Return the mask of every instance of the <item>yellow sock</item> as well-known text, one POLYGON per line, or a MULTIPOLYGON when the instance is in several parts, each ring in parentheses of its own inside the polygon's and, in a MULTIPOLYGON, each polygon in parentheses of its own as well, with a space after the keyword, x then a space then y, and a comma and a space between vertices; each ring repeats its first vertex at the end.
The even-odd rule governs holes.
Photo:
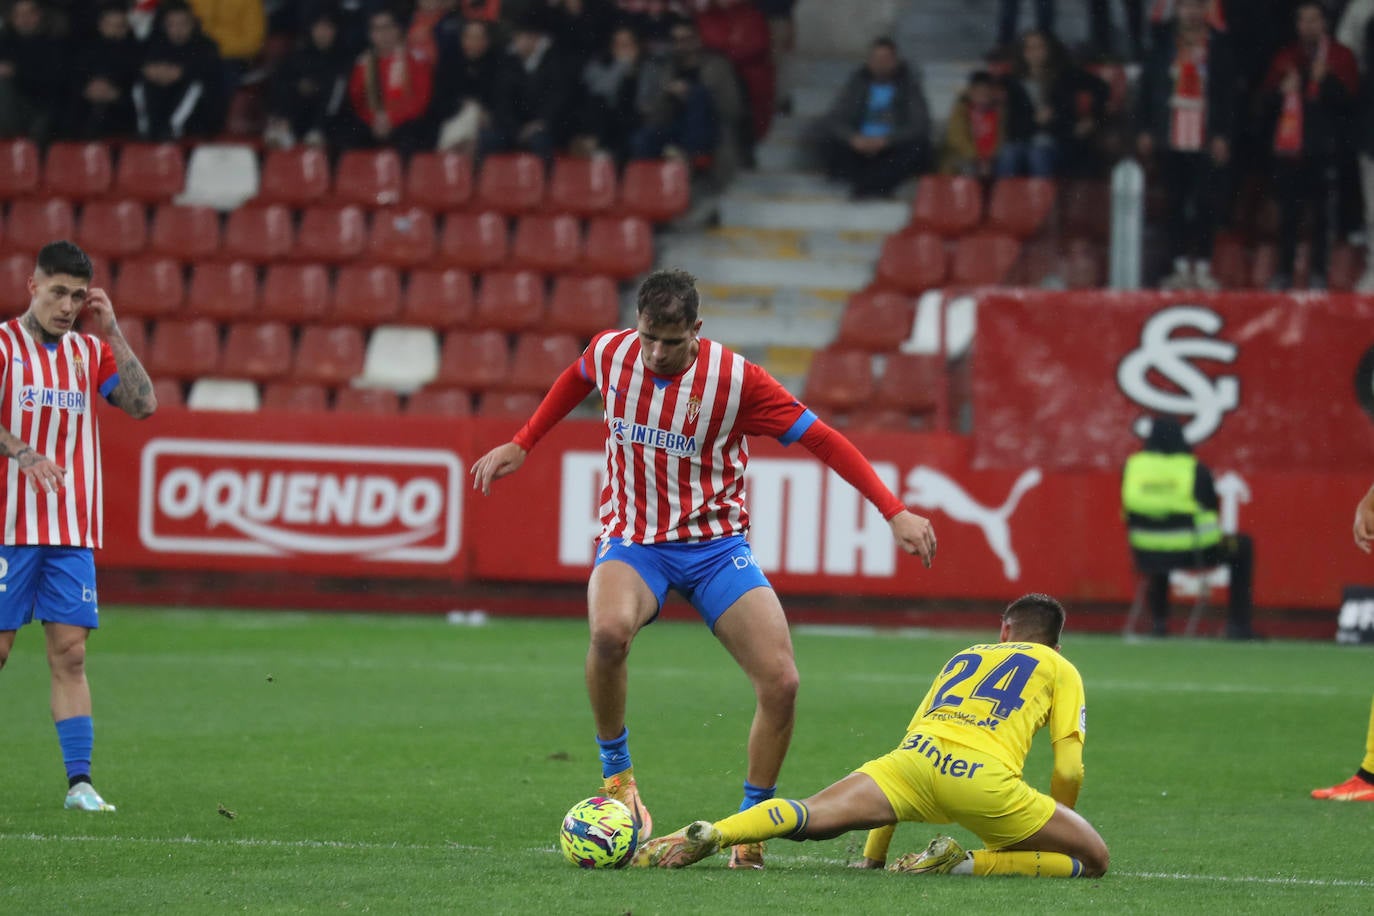
POLYGON ((1367 772, 1374 773, 1374 705, 1371 706, 1371 715, 1366 748, 1366 755, 1360 767, 1367 772))
POLYGON ((973 874, 979 876, 1002 875, 1017 875, 1035 877, 1075 877, 1081 874, 1082 866, 1079 861, 1065 854, 1033 851, 994 851, 984 849, 972 851, 973 863, 973 874))
POLYGON ((714 823, 715 828, 720 832, 722 847, 782 837, 801 839, 809 817, 809 812, 803 803, 795 800, 774 798, 714 823))

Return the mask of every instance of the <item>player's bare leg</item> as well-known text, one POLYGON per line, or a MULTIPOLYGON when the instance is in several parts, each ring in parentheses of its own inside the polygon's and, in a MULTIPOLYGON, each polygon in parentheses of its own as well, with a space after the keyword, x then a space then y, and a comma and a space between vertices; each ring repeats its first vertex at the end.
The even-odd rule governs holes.
POLYGON ((44 621, 48 660, 51 673, 51 711, 63 745, 64 761, 68 766, 70 785, 65 804, 65 808, 86 811, 114 811, 116 807, 105 802, 91 784, 89 775, 92 703, 85 667, 87 627, 44 621), (85 733, 75 736, 75 750, 68 745, 72 739, 64 736, 64 725, 85 733), (82 758, 75 777, 72 768, 76 761, 67 759, 69 754, 82 758))
POLYGON ((0 631, 0 670, 3 670, 13 646, 17 631, 13 630, 0 631))
POLYGON ((1108 868, 1109 854, 1105 843, 1096 831, 1080 814, 1062 804, 1056 804, 1055 812, 1044 826, 1031 836, 1015 844, 996 850, 979 849, 966 853, 953 839, 943 836, 936 838, 924 852, 904 856, 891 866, 892 870, 913 874, 1018 875, 1048 877, 1100 877, 1108 868))
MULTIPOLYGON (((628 673, 627 661, 633 637, 658 611, 657 599, 632 566, 612 559, 597 566, 590 577, 588 591, 590 643, 585 666, 586 682, 599 742, 605 744, 624 737, 628 673)), ((625 803, 635 816, 641 838, 652 835, 652 819, 639 794, 632 767, 616 772, 604 772, 603 792, 625 803)))
MULTIPOLYGON (((747 782, 752 786, 771 790, 776 784, 792 736, 799 679, 786 618, 776 594, 771 588, 759 587, 745 593, 721 615, 716 624, 715 635, 736 660, 752 684, 756 698, 756 710, 749 734, 747 782)), ((732 851, 731 868, 763 868, 762 845, 758 843, 740 843, 732 851)))

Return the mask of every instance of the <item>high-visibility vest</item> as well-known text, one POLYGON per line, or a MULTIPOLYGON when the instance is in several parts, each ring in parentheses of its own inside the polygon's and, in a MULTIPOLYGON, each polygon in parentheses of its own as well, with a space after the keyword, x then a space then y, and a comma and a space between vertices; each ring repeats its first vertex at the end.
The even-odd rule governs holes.
POLYGON ((1196 457, 1188 453, 1162 453, 1143 451, 1131 456, 1126 462, 1122 483, 1122 505, 1127 517, 1129 544, 1135 550, 1158 552, 1196 552, 1219 544, 1222 536, 1217 513, 1201 506, 1195 498, 1194 487, 1198 463, 1196 457))

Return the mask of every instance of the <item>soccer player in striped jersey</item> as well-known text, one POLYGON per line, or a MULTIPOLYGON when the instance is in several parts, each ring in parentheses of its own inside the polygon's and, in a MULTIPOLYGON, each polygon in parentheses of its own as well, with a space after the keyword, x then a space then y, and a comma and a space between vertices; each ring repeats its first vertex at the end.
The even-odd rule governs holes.
MULTIPOLYGON (((1312 798, 1337 801, 1363 801, 1374 802, 1374 705, 1372 705, 1366 744, 1366 754, 1355 774, 1338 785, 1311 790, 1312 798)), ((1357 505, 1354 527, 1354 539, 1357 546, 1367 553, 1371 552, 1371 545, 1374 540, 1374 487, 1372 487, 1357 505)))
MULTIPOLYGON (((598 334, 578 361, 565 369, 530 420, 513 439, 484 455, 473 466, 474 487, 488 494, 493 481, 516 471, 537 442, 594 389, 605 403, 607 479, 601 502, 601 530, 588 592, 590 641, 585 670, 602 765, 604 793, 626 802, 639 820, 642 838, 651 834, 652 822, 635 780, 626 727, 627 659, 634 635, 657 616, 670 587, 685 596, 750 679, 757 702, 748 740, 748 762, 741 811, 772 798, 793 730, 798 678, 787 622, 777 595, 750 552, 744 492, 748 436, 769 436, 807 448, 881 510, 899 547, 930 565, 937 549, 931 522, 908 511, 849 440, 820 420, 764 370, 700 334, 695 278, 682 270, 660 270, 647 277, 638 291, 636 328, 598 334)), ((732 854, 731 867, 762 868, 762 844, 742 844, 732 854)))
POLYGON ((901 856, 889 870, 913 874, 1013 875, 1044 877, 1096 877, 1107 872, 1109 850, 1097 832, 1074 808, 1083 778, 1082 752, 1086 718, 1083 685, 1077 669, 1057 652, 1066 614, 1057 600, 1045 594, 1028 594, 1014 601, 1003 614, 999 643, 971 646, 950 659, 935 679, 897 748, 804 801, 777 798, 714 823, 699 821, 640 847, 630 864, 640 867, 680 868, 710 856, 723 845, 776 839, 829 839, 855 829, 870 828, 860 868, 883 868, 895 825, 902 820, 938 824, 957 822, 985 841, 987 848, 967 852, 952 838, 940 835, 922 852, 901 856), (1034 732, 1048 725, 1054 754, 1050 795, 1028 786, 1022 775, 1034 732))
POLYGON ((101 545, 102 527, 100 446, 93 398, 97 393, 136 419, 150 416, 157 407, 151 381, 119 329, 110 298, 103 289, 90 287, 93 269, 87 254, 68 241, 47 244, 38 254, 35 271, 28 281, 30 304, 23 316, 0 324, 0 453, 9 459, 0 480, 0 503, 4 509, 4 536, 0 551, 0 668, 5 664, 19 628, 37 618, 43 625, 51 674, 51 707, 68 778, 65 808, 88 811, 113 811, 92 786, 90 773, 94 735, 90 691, 84 670, 88 632, 99 625, 93 549, 101 545), (84 309, 95 333, 76 332, 73 327, 84 309))

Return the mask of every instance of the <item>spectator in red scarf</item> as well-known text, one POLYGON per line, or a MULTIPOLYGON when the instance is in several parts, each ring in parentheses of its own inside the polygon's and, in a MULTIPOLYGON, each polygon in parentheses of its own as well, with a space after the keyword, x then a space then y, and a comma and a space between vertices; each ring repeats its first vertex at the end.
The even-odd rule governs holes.
POLYGON ((743 0, 713 0, 710 7, 696 17, 703 45, 724 55, 734 67, 746 88, 749 113, 749 139, 758 142, 766 135, 773 116, 776 76, 772 52, 772 41, 767 19, 760 10, 743 0))
POLYGON ((1158 31, 1142 72, 1138 96, 1138 151, 1142 160, 1155 159, 1167 199, 1167 232, 1174 270, 1163 282, 1164 289, 1215 289, 1218 285, 1211 273, 1210 260, 1216 227, 1225 220, 1229 203, 1228 183, 1234 122, 1235 72, 1230 48, 1223 35, 1208 25, 1206 0, 1177 0, 1174 26, 1158 31))
POLYGON ((939 172, 948 175, 960 175, 989 181, 994 175, 995 164, 1003 149, 1007 122, 1007 93, 999 91, 995 78, 985 70, 971 73, 968 84, 953 106, 947 124, 944 142, 940 155, 939 172))
POLYGON ((367 133, 355 132, 354 143, 359 146, 394 146, 406 154, 429 145, 424 117, 432 92, 432 62, 420 52, 406 46, 400 21, 394 12, 385 9, 373 13, 369 19, 369 49, 361 55, 353 70, 349 85, 349 97, 354 113, 365 127, 367 133))
POLYGON ((1316 0, 1305 0, 1295 10, 1297 41, 1278 52, 1260 89, 1271 128, 1272 175, 1280 209, 1279 266, 1270 288, 1287 289, 1292 286, 1300 212, 1310 207, 1313 231, 1308 289, 1325 289, 1331 227, 1328 201, 1334 169, 1350 147, 1349 125, 1359 87, 1358 66, 1353 52, 1330 37, 1325 8, 1316 0))

